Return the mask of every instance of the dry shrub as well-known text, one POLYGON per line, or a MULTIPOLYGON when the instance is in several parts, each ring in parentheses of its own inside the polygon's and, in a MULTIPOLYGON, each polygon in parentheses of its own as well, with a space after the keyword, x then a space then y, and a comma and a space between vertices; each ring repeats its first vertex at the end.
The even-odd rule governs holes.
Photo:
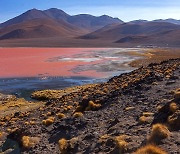
POLYGON ((68 141, 65 139, 63 138, 58 141, 59 145, 60 152, 63 154, 65 154, 67 151, 68 145, 68 141))
POLYGON ((49 112, 45 115, 50 116, 51 116, 51 112, 49 112))
POLYGON ((26 125, 28 125, 31 124, 27 121, 23 123, 26 125))
POLYGON ((69 108, 65 107, 63 108, 65 112, 69 110, 67 109, 69 108))
POLYGON ((168 123, 171 127, 171 128, 179 130, 180 128, 180 111, 179 110, 177 111, 172 115, 168 117, 168 123))
POLYGON ((143 112, 143 116, 147 117, 152 116, 155 114, 151 112, 143 112))
POLYGON ((169 107, 170 111, 174 113, 174 111, 175 113, 178 108, 177 104, 173 102, 172 102, 169 107))
POLYGON ((7 132, 10 133, 11 133, 12 129, 11 128, 7 128, 7 132))
POLYGON ((175 100, 179 101, 180 99, 180 88, 179 88, 175 90, 174 96, 175 100))
POLYGON ((124 135, 121 135, 114 138, 114 139, 116 143, 116 145, 119 151, 119 153, 124 153, 127 149, 128 144, 125 140, 125 138, 128 136, 124 135))
POLYGON ((136 108, 134 107, 127 107, 126 106, 125 111, 134 110, 136 108))
POLYGON ((102 143, 103 142, 104 144, 107 140, 108 139, 112 137, 107 134, 105 134, 99 138, 99 142, 102 143))
POLYGON ((73 117, 77 118, 78 117, 82 117, 83 115, 83 113, 81 112, 75 112, 73 115, 73 117))
POLYGON ((85 110, 87 111, 92 110, 96 110, 100 108, 101 106, 101 104, 96 104, 92 101, 89 101, 88 105, 85 110))
POLYGON ((139 123, 142 124, 147 123, 151 123, 152 122, 154 113, 150 112, 143 112, 142 116, 139 118, 139 123))
POLYGON ((139 119, 139 122, 142 123, 146 123, 147 121, 146 117, 145 116, 141 116, 139 119))
POLYGON ((160 112, 163 106, 161 105, 159 105, 156 107, 158 112, 160 112))
POLYGON ((5 133, 4 132, 0 132, 0 141, 2 139, 5 133))
POLYGON ((0 126, 2 126, 6 124, 5 122, 0 122, 0 126))
POLYGON ((76 145, 78 141, 78 137, 75 137, 69 140, 69 145, 72 150, 76 145))
POLYGON ((66 109, 70 110, 74 107, 71 105, 70 105, 66 107, 68 108, 66 109))
POLYGON ((166 152, 162 149, 154 145, 147 145, 143 147, 142 147, 135 152, 134 154, 167 154, 167 152, 166 152))
POLYGON ((104 135, 100 137, 100 141, 102 139, 103 140, 111 137, 107 134, 104 134, 104 135))
POLYGON ((29 124, 31 125, 35 125, 37 123, 34 121, 30 121, 29 124))
POLYGON ((168 129, 165 125, 161 124, 154 124, 152 127, 151 133, 149 139, 150 142, 155 142, 155 143, 170 136, 170 133, 168 129))
POLYGON ((64 138, 61 139, 57 142, 59 143, 59 147, 61 154, 64 154, 68 152, 68 149, 72 149, 76 146, 78 141, 78 137, 75 137, 69 140, 67 140, 64 138))
POLYGON ((11 121, 16 121, 20 119, 18 118, 11 118, 10 122, 11 121))
POLYGON ((19 129, 15 127, 16 128, 7 128, 7 132, 12 133, 17 131, 19 129))
POLYGON ((48 126, 52 124, 53 122, 54 124, 55 118, 54 117, 50 117, 47 119, 42 121, 42 124, 48 126))
POLYGON ((57 118, 63 119, 61 118, 65 118, 65 114, 61 113, 57 113, 59 114, 55 114, 59 117, 57 118))
POLYGON ((35 145, 39 143, 40 139, 38 137, 34 137, 24 136, 22 138, 22 144, 24 148, 31 148, 35 146, 35 145))

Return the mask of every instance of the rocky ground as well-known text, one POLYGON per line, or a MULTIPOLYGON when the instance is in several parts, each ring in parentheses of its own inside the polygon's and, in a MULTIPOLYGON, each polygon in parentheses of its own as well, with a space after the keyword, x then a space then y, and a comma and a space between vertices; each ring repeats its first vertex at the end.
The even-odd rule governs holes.
MULTIPOLYGON (((146 67, 142 67, 131 72, 114 77, 105 83, 84 86, 83 88, 71 89, 64 91, 51 91, 49 90, 32 93, 32 97, 43 101, 39 107, 30 111, 24 110, 19 110, 11 114, 1 115, 0 124, 0 152, 9 153, 54 153, 105 153, 145 153, 149 154, 153 153, 157 154, 168 153, 176 154, 180 153, 180 91, 180 59, 172 59, 156 64, 151 64, 146 67), (139 148, 144 147, 144 149, 139 148)), ((0 103, 7 104, 2 100, 0 103)))

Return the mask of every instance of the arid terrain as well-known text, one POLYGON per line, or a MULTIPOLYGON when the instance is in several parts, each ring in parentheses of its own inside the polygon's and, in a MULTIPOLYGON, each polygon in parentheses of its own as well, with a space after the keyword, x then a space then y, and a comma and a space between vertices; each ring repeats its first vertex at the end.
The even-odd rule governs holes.
POLYGON ((180 20, 170 19, 160 19, 151 21, 143 20, 137 20, 126 22, 106 15, 98 16, 87 14, 70 15, 60 9, 52 8, 44 10, 31 9, 19 15, 0 24, 0 79, 0 86, 4 88, 4 92, 0 88, 0 153, 7 154, 57 154, 86 154, 90 153, 127 154, 180 154, 180 48, 180 20), (84 80, 91 80, 94 78, 101 78, 100 82, 85 82, 91 84, 83 84, 84 80), (13 88, 20 90, 21 94, 17 91, 13 92, 13 88), (85 53, 83 47, 89 48, 85 53), (74 78, 78 83, 74 84, 74 78), (57 48, 55 47, 68 47, 66 48, 57 48))
POLYGON ((170 51, 163 49, 157 49, 156 52, 152 51, 142 54, 142 59, 133 62, 130 64, 139 68, 129 73, 125 73, 112 78, 107 82, 68 88, 63 90, 46 90, 33 92, 31 97, 37 100, 36 102, 29 102, 11 95, 0 95, 0 152, 11 153, 9 152, 24 153, 115 153, 134 153, 138 154, 147 152, 161 154, 170 153, 174 154, 179 153, 180 136, 179 132, 180 128, 180 116, 179 112, 180 94, 179 85, 180 67, 179 50, 175 49, 170 51))

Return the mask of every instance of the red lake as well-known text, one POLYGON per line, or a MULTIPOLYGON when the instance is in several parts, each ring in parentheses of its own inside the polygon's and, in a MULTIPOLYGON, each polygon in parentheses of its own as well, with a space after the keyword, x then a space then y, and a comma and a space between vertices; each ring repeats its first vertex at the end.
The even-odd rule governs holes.
POLYGON ((128 63, 137 58, 126 53, 126 52, 139 51, 139 49, 120 48, 115 49, 109 48, 0 48, 0 92, 12 93, 30 91, 42 89, 59 89, 67 87, 76 85, 80 85, 88 83, 94 83, 101 82, 105 81, 113 76, 118 75, 122 73, 127 72, 132 70, 132 68, 128 66, 128 63))

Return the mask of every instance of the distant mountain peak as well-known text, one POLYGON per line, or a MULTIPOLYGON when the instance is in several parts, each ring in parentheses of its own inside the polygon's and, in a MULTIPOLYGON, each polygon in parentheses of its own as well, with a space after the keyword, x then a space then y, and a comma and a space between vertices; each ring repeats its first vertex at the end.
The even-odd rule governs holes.
POLYGON ((65 22, 70 15, 63 11, 63 10, 55 8, 51 8, 43 11, 47 16, 56 20, 65 20, 65 22))
POLYGON ((67 14, 67 13, 60 9, 56 8, 52 8, 42 11, 44 12, 48 12, 46 11, 55 12, 60 12, 66 14, 67 14))
POLYGON ((168 22, 169 23, 176 24, 180 25, 180 20, 178 20, 171 18, 167 18, 169 19, 158 19, 153 21, 158 22, 168 22))
POLYGON ((31 9, 23 13, 24 14, 31 13, 35 13, 40 12, 42 11, 35 8, 34 8, 32 9, 31 9))

